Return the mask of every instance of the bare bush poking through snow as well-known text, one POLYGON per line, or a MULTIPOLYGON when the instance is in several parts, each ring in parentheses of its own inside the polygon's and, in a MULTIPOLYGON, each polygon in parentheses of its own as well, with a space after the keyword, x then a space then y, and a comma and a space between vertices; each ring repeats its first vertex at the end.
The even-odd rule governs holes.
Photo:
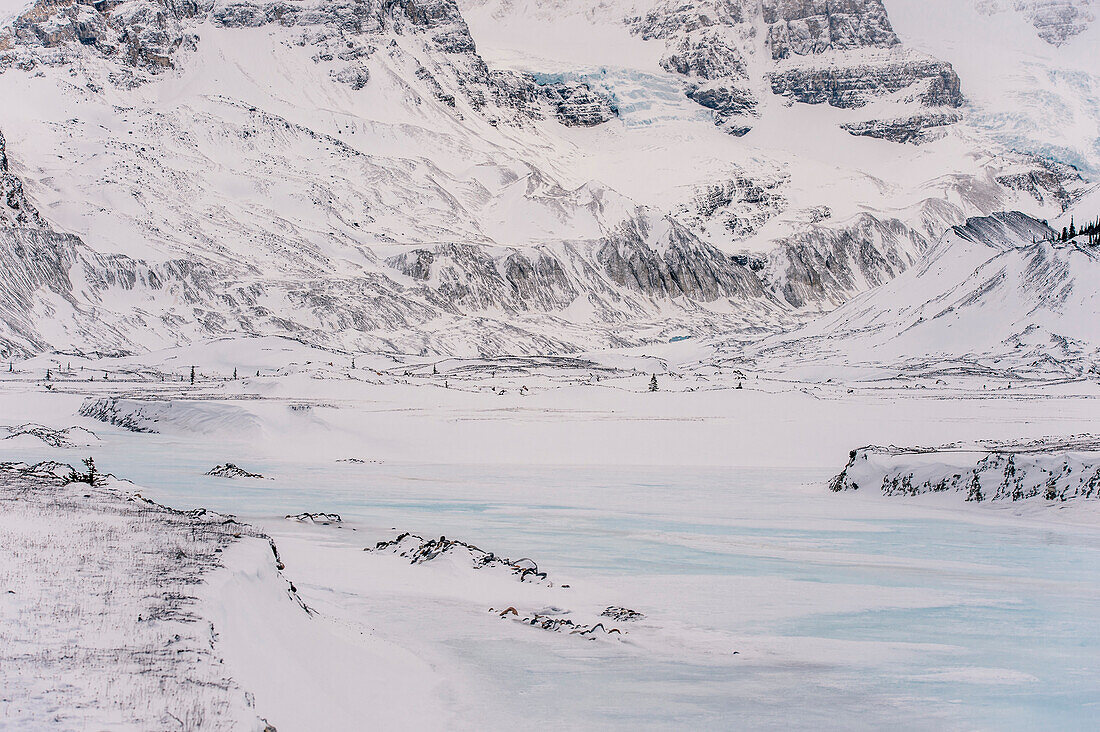
POLYGON ((207 574, 221 566, 221 556, 234 542, 266 539, 227 516, 201 510, 177 511, 107 486, 89 458, 79 480, 67 481, 57 463, 0 463, 0 726, 26 729, 271 730, 252 707, 251 697, 229 675, 217 655, 217 630, 202 613, 202 588, 207 574))

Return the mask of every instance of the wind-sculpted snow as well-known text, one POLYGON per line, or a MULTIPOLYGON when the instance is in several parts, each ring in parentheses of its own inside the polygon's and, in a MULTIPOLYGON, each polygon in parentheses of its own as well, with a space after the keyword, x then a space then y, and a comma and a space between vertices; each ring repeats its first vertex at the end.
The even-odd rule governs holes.
POLYGON ((1046 443, 975 445, 953 445, 935 449, 867 447, 852 451, 847 467, 829 484, 832 491, 879 490, 886 496, 909 496, 944 492, 957 494, 972 502, 1037 500, 1062 502, 1080 499, 1100 499, 1100 439, 1086 436, 1072 440, 1052 440, 1046 443))
MULTIPOLYGON (((258 430, 258 421, 246 410, 231 404, 182 400, 172 401, 147 401, 132 399, 103 398, 86 400, 79 410, 80 415, 135 432, 154 433, 178 431, 193 434, 248 434, 258 430)), ((222 470, 213 474, 225 476, 234 472, 235 466, 219 466, 222 470)))

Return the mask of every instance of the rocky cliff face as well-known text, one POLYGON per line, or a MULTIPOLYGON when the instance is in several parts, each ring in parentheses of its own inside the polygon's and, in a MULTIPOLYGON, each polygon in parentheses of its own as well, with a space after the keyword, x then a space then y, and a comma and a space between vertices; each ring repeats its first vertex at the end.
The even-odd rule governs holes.
POLYGON ((742 135, 747 131, 747 121, 753 117, 758 103, 755 83, 749 71, 756 53, 757 35, 752 13, 741 0, 722 0, 695 2, 675 2, 670 0, 660 3, 645 16, 627 19, 632 31, 644 39, 663 42, 667 51, 660 63, 666 70, 684 76, 686 94, 696 102, 714 111, 716 123, 742 135))
POLYGON ((22 181, 10 171, 5 138, 0 131, 0 225, 43 227, 45 223, 35 208, 28 200, 24 191, 22 181))
POLYGON ((16 66, 27 71, 39 64, 66 65, 91 52, 120 64, 110 80, 123 85, 134 86, 159 73, 176 67, 182 54, 195 50, 199 38, 192 29, 205 20, 223 28, 258 28, 272 24, 300 30, 296 44, 311 48, 313 62, 326 68, 330 77, 358 91, 370 83, 370 58, 378 52, 409 62, 424 94, 454 108, 459 95, 472 108, 496 121, 520 122, 551 116, 571 126, 592 126, 611 120, 617 113, 610 99, 582 83, 538 84, 532 75, 490 71, 477 49, 455 0, 339 0, 314 4, 226 0, 200 4, 190 0, 120 0, 113 2, 84 2, 80 0, 40 0, 0 33, 0 69, 16 66), (421 48, 411 51, 394 43, 395 36, 418 38, 421 48))
POLYGON ((26 69, 38 64, 65 64, 78 57, 82 48, 93 49, 104 56, 115 58, 129 66, 153 73, 173 66, 173 58, 180 50, 194 46, 194 37, 185 31, 185 22, 199 14, 199 5, 191 1, 177 3, 166 0, 125 0, 121 2, 80 2, 76 0, 39 0, 31 8, 15 19, 11 26, 0 33, 0 65, 16 64, 26 69))
POLYGON ((929 247, 928 239, 897 220, 883 220, 864 213, 842 228, 809 227, 784 241, 769 260, 765 276, 778 285, 779 293, 785 301, 796 307, 826 303, 839 306, 857 293, 890 280, 912 266, 929 247))
POLYGON ((920 106, 958 108, 963 102, 960 79, 949 64, 911 53, 887 52, 860 55, 852 58, 837 57, 836 53, 794 63, 782 62, 769 77, 772 92, 796 102, 812 104, 828 104, 835 107, 850 109, 863 107, 879 97, 904 92, 904 102, 918 102, 920 106))
MULTIPOLYGON (((698 0, 694 2, 664 1, 644 16, 627 20, 635 33, 648 40, 664 41, 667 51, 661 63, 667 70, 684 76, 687 96, 715 112, 715 123, 738 135, 750 130, 763 89, 799 103, 824 104, 851 109, 862 107, 879 98, 904 92, 905 100, 926 107, 959 107, 962 102, 961 83, 950 64, 904 49, 894 31, 882 0, 763 0, 698 0)), ((923 130, 916 116, 911 127, 923 130)), ((883 137, 893 139, 905 136, 895 134, 883 137)))
POLYGON ((881 0, 764 0, 761 5, 763 19, 768 29, 766 43, 773 59, 780 60, 795 56, 804 56, 824 53, 831 50, 849 50, 871 48, 893 48, 899 46, 900 42, 891 25, 881 0))

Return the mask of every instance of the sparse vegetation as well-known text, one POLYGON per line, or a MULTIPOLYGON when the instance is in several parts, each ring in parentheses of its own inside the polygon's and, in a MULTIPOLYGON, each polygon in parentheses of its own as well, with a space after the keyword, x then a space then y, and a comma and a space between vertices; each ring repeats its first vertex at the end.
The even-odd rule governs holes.
POLYGON ((89 457, 82 460, 85 467, 85 472, 78 472, 74 467, 67 478, 67 482, 72 483, 76 482, 85 483, 92 486, 102 485, 103 477, 98 471, 92 457, 89 457))

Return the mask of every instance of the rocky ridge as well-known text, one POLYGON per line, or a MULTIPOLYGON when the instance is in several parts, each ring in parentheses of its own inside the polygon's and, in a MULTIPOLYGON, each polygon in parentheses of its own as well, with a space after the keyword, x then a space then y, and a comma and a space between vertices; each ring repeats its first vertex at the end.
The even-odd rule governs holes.
MULTIPOLYGON (((903 47, 892 26, 882 0, 822 0, 802 3, 779 0, 703 0, 692 2, 666 0, 644 15, 627 19, 632 30, 646 40, 663 41, 667 48, 661 66, 684 77, 687 97, 714 111, 716 124, 739 136, 750 130, 763 94, 769 91, 794 103, 824 104, 847 109, 858 109, 883 96, 901 95, 901 101, 924 108, 958 108, 962 103, 961 82, 950 65, 903 47)), ((909 126, 921 129, 925 116, 913 115, 909 126)), ((946 114, 926 118, 942 126, 946 114)))

